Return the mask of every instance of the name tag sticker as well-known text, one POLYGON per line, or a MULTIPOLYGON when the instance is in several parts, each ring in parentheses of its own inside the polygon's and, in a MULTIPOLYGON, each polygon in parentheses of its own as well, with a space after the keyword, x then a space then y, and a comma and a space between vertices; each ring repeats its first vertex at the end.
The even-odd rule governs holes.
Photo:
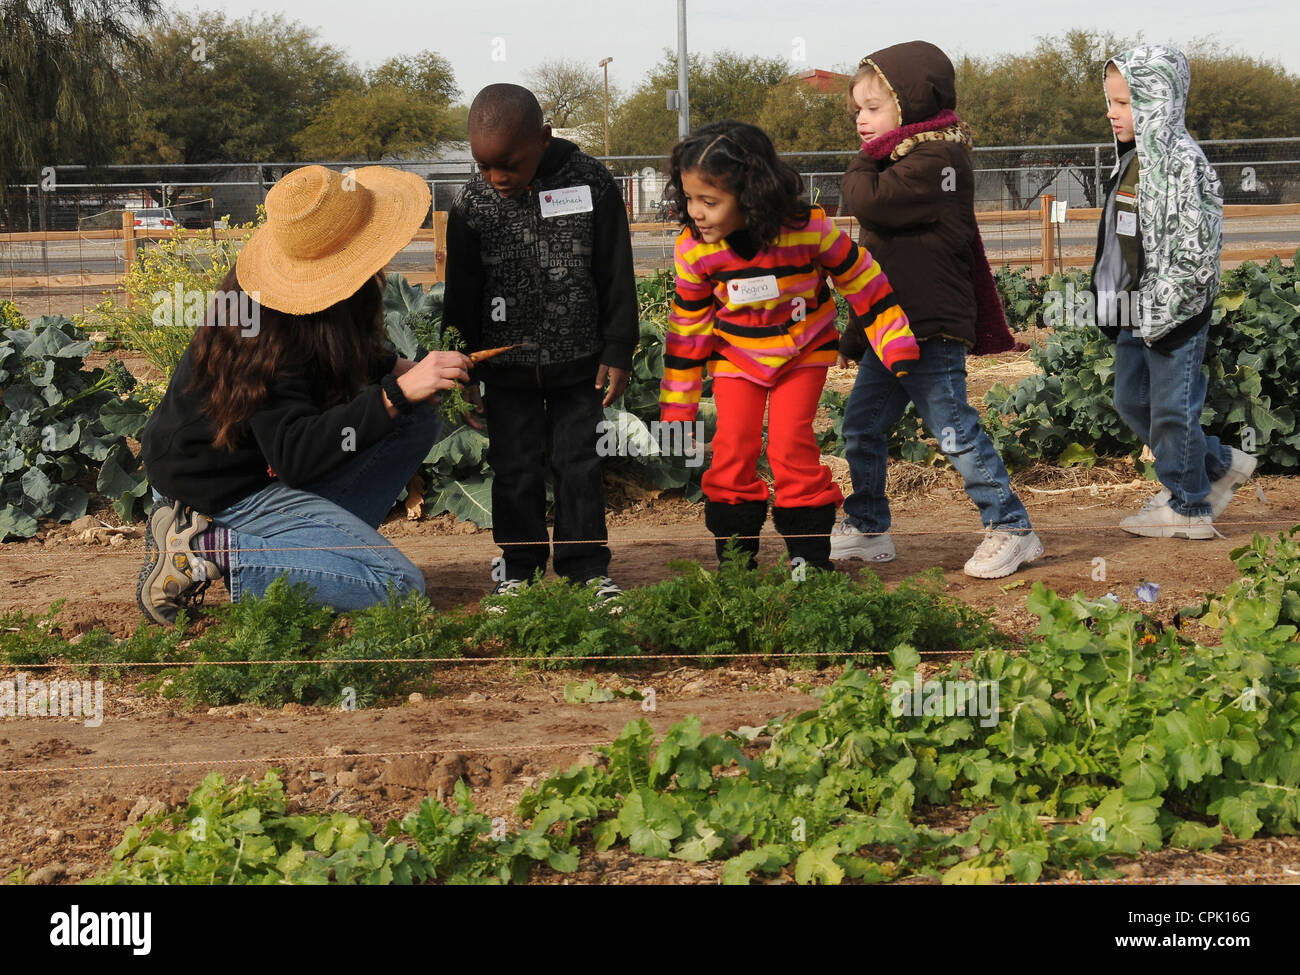
POLYGON ((547 218, 592 211, 593 207, 590 186, 580 185, 571 187, 542 191, 540 197, 541 216, 547 218))
POLYGON ((1117 234, 1131 237, 1136 235, 1137 231, 1137 214, 1133 212, 1120 210, 1117 213, 1117 226, 1116 230, 1117 234))
POLYGON ((732 279, 727 282, 728 297, 731 304, 736 305, 748 304, 780 298, 780 288, 774 275, 763 275, 765 276, 732 279))

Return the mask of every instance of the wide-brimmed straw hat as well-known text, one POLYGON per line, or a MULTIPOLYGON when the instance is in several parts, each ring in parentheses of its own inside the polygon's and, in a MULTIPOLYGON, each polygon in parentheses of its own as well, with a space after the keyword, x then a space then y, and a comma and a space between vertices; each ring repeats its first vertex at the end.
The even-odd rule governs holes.
POLYGON ((315 164, 288 173, 268 192, 265 205, 268 219, 245 244, 235 265, 239 285, 265 307, 290 314, 308 314, 321 311, 353 294, 411 240, 430 209, 431 195, 428 186, 418 175, 382 166, 363 167, 345 175, 315 164))

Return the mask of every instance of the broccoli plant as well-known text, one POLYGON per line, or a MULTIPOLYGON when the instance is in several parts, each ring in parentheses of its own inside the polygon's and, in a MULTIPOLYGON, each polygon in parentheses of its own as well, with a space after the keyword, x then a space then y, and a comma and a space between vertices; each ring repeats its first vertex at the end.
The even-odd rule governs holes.
POLYGON ((0 541, 34 536, 39 517, 69 522, 87 513, 91 474, 97 491, 113 499, 115 509, 124 522, 132 519, 136 502, 148 490, 143 471, 126 440, 139 434, 147 418, 147 407, 128 396, 136 382, 120 360, 111 360, 108 368, 85 371, 83 359, 93 349, 69 319, 43 316, 26 329, 7 329, 0 338, 0 384, 4 389, 0 407, 0 541))

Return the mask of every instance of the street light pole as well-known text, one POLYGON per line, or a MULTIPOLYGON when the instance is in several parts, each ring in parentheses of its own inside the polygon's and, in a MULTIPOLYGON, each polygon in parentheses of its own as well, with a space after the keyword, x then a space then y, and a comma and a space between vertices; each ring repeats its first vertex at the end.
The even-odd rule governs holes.
POLYGON ((678 123, 679 137, 685 137, 690 133, 689 114, 689 96, 687 39, 686 30, 686 0, 678 0, 678 123))
POLYGON ((608 64, 614 59, 611 57, 606 57, 600 61, 598 65, 604 69, 604 94, 605 98, 604 121, 604 131, 605 153, 606 157, 610 156, 609 125, 609 97, 608 74, 608 64))

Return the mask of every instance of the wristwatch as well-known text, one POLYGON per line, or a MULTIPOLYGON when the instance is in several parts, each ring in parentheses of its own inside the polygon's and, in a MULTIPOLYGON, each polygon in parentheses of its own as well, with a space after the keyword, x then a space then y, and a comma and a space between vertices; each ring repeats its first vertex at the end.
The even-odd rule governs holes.
POLYGON ((402 414, 408 414, 412 412, 413 406, 402 390, 394 373, 390 372, 384 375, 380 382, 381 387, 394 407, 402 414))

